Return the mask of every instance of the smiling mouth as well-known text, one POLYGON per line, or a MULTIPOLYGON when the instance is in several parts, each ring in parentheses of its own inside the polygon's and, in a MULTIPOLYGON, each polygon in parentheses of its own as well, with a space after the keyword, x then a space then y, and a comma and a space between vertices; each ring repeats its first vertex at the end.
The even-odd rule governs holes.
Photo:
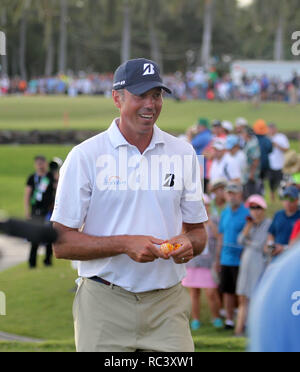
POLYGON ((152 120, 154 118, 154 114, 140 114, 139 116, 144 119, 148 120, 152 120))

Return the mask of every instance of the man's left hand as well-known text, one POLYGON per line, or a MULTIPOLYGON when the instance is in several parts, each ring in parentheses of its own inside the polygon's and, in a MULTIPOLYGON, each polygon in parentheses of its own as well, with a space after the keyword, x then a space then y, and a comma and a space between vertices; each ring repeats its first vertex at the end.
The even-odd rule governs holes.
POLYGON ((189 238, 185 235, 180 235, 168 240, 168 243, 170 243, 174 245, 176 244, 180 244, 182 246, 178 249, 168 254, 168 256, 173 258, 176 264, 184 264, 188 262, 194 257, 193 248, 192 244, 189 238))

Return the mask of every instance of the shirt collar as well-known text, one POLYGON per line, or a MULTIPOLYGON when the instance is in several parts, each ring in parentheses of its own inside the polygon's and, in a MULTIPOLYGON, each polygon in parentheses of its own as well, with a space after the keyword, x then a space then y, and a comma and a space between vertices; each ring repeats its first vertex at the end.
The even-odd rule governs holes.
MULTIPOLYGON (((110 141, 114 147, 115 148, 117 148, 124 145, 131 146, 121 133, 117 124, 117 119, 114 119, 112 123, 108 129, 108 134, 110 141)), ((158 144, 162 143, 164 145, 165 141, 163 137, 163 132, 158 128, 156 124, 154 126, 153 135, 150 143, 148 147, 148 149, 152 149, 153 148, 158 144)))

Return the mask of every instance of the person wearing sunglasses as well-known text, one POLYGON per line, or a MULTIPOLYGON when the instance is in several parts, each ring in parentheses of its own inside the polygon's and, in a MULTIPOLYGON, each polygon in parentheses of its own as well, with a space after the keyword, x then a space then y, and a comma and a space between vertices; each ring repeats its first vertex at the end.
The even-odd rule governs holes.
POLYGON ((299 198, 299 191, 297 187, 292 185, 285 188, 283 192, 282 199, 284 209, 276 213, 274 217, 271 225, 269 229, 268 243, 265 248, 266 253, 273 244, 273 249, 271 253, 273 258, 277 256, 285 250, 288 246, 291 234, 293 230, 295 223, 300 219, 299 198))
POLYGON ((267 203, 263 197, 259 195, 251 195, 244 205, 250 209, 250 216, 246 217, 247 223, 238 237, 238 244, 244 247, 241 259, 240 267, 237 282, 236 292, 239 302, 238 313, 235 330, 235 335, 240 336, 244 335, 245 328, 247 317, 249 301, 260 278, 265 268, 264 246, 268 237, 268 231, 271 223, 270 219, 266 218, 267 203))

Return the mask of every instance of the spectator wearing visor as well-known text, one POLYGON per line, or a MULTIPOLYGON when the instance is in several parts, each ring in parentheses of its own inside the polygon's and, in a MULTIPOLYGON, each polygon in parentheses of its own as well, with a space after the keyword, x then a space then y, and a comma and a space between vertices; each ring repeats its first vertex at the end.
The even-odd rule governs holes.
POLYGON ((250 209, 250 216, 246 217, 247 223, 238 237, 238 242, 243 248, 237 283, 236 293, 239 301, 238 315, 236 324, 235 333, 238 336, 244 335, 249 303, 258 282, 265 269, 266 262, 264 254, 264 249, 268 236, 268 230, 272 221, 266 217, 267 204, 264 198, 259 195, 253 195, 246 201, 245 206, 250 209))

